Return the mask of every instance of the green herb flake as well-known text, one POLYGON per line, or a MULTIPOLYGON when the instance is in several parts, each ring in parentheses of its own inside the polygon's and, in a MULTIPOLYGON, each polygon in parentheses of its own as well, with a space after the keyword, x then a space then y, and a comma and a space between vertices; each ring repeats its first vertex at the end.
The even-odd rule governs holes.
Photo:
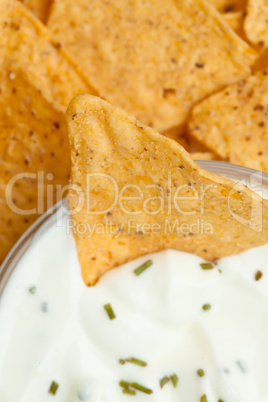
POLYGON ((134 270, 134 274, 137 276, 139 276, 141 274, 148 268, 153 264, 153 261, 151 260, 149 260, 143 264, 139 267, 134 270))
POLYGON ((236 361, 236 363, 238 367, 242 373, 246 373, 246 370, 244 364, 240 361, 236 361))
POLYGON ((130 383, 126 381, 122 380, 119 382, 119 385, 123 388, 128 388, 130 385, 130 383))
POLYGON ((58 389, 59 386, 54 380, 51 384, 50 388, 48 392, 49 394, 54 395, 55 395, 58 389))
POLYGON ((207 397, 204 393, 204 396, 203 394, 200 400, 200 402, 207 402, 207 397))
POLYGON ((205 375, 205 373, 203 369, 199 369, 198 368, 197 373, 199 377, 204 377, 205 375))
POLYGON ((130 395, 136 395, 136 391, 135 390, 131 390, 127 388, 124 388, 122 391, 122 393, 130 395))
POLYGON ((110 319, 111 320, 115 319, 116 317, 116 316, 112 308, 111 304, 105 304, 104 307, 105 311, 106 311, 108 316, 110 319))
POLYGON ((160 381, 160 388, 162 389, 170 380, 170 378, 168 377, 163 377, 160 381))
POLYGON ((130 386, 135 389, 146 394, 152 394, 153 392, 152 390, 144 386, 137 383, 131 383, 130 386))
POLYGON ((122 365, 123 365, 127 362, 123 359, 119 359, 119 363, 122 365))
POLYGON ((48 313, 50 309, 51 306, 50 305, 48 302, 43 302, 41 305, 41 311, 44 313, 48 313))
POLYGON ((125 359, 124 363, 125 362, 126 362, 134 364, 141 367, 145 367, 147 366, 147 362, 144 361, 133 357, 132 357, 125 359))
POLYGON ((262 271, 258 270, 255 275, 255 280, 258 281, 262 278, 263 274, 262 271))
POLYGON ((174 374, 170 376, 171 381, 174 387, 175 388, 176 388, 179 380, 177 375, 175 374, 174 374))
POLYGON ((218 402, 225 402, 221 399, 219 399, 218 402))
POLYGON ((36 286, 33 286, 28 289, 29 293, 34 294, 38 291, 37 290, 36 286))
POLYGON ((200 266, 203 270, 210 270, 214 268, 216 266, 212 263, 201 263, 200 266))
POLYGON ((206 311, 210 310, 211 308, 211 306, 208 302, 206 305, 205 303, 202 307, 203 310, 206 311))

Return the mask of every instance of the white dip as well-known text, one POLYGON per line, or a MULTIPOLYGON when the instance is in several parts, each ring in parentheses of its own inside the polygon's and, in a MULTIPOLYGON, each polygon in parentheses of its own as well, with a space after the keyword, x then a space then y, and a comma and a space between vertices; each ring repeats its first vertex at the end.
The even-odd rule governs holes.
POLYGON ((61 228, 54 222, 38 235, 15 269, 0 299, 0 402, 77 402, 81 401, 100 402, 140 401, 163 402, 268 402, 268 245, 220 260, 217 266, 210 270, 203 270, 199 264, 205 261, 195 255, 169 250, 140 258, 105 274, 95 287, 87 288, 82 281, 74 241, 71 234, 67 234, 65 217, 61 228), (137 390, 135 396, 124 394, 119 384, 121 380, 138 383, 152 390, 152 395, 137 390), (133 270, 149 259, 153 259, 153 264, 139 276, 134 275, 133 270), (140 359, 147 363, 146 368, 130 363, 120 364, 118 359, 126 359, 132 357, 140 359), (174 374, 179 378, 176 389, 170 380, 161 390, 159 381, 174 374), (115 320, 110 320, 103 306, 107 303, 111 304, 116 316, 115 320), (53 381, 59 385, 55 395, 48 393, 53 381), (255 275, 259 270, 264 274, 257 282, 255 275), (205 373, 201 378, 197 372, 201 368, 205 373), (206 303, 212 307, 204 311, 206 303))
POLYGON ((95 287, 87 288, 82 281, 74 242, 71 235, 66 235, 66 227, 58 227, 54 224, 37 237, 20 262, 8 283, 0 302, 0 402, 67 402, 76 401, 113 402, 121 401, 196 402, 205 394, 208 402, 254 402, 268 402, 268 246, 254 249, 238 255, 222 259, 214 269, 204 270, 199 266, 203 261, 199 257, 181 252, 170 250, 143 257, 127 264, 104 275, 95 287), (135 396, 123 394, 119 384, 120 380, 138 383, 154 391, 150 396, 138 391, 135 396), (130 357, 140 358, 148 364, 145 368, 129 363, 122 365, 118 361, 130 357), (161 390, 159 382, 162 378, 176 373, 179 379, 176 389, 170 380, 161 390), (134 275, 133 270, 151 257, 153 264, 139 276, 134 275), (110 320, 103 306, 110 302, 117 319, 110 320), (47 393, 53 380, 59 385, 56 395, 47 393), (263 272, 262 278, 256 282, 255 275, 258 270, 263 272), (204 369, 204 378, 197 374, 197 369, 204 369), (212 309, 205 311, 201 307, 209 303, 212 309), (33 294, 28 291, 33 285, 37 292, 33 294))

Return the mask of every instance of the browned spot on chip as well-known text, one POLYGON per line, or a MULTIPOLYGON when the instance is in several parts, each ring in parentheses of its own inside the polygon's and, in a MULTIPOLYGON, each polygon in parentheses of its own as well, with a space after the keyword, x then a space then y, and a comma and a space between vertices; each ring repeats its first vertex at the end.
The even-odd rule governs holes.
POLYGON ((216 7, 220 12, 224 13, 228 13, 240 11, 245 10, 247 2, 247 0, 207 0, 216 7))
POLYGON ((164 98, 168 98, 170 96, 176 96, 176 90, 172 88, 164 88, 163 91, 163 96, 164 98))
POLYGON ((196 68, 200 68, 201 69, 205 67, 204 63, 197 63, 195 64, 196 68))
POLYGON ((229 4, 227 4, 224 8, 224 12, 229 13, 234 11, 234 6, 229 4))

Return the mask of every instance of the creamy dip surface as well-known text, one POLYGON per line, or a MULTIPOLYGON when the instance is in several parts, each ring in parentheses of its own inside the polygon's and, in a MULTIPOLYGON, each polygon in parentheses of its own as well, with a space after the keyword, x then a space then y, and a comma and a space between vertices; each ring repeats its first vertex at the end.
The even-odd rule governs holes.
POLYGON ((164 402, 219 402, 268 402, 268 245, 220 260, 213 269, 203 270, 200 265, 205 261, 195 255, 171 250, 161 252, 140 258, 110 272, 103 276, 95 287, 87 288, 82 281, 74 241, 71 234, 66 234, 66 216, 61 227, 53 223, 34 239, 31 246, 20 261, 10 279, 0 300, 0 402, 74 402, 85 401, 98 402, 141 401, 164 402), (121 380, 142 385, 153 392, 149 395, 137 389, 135 395, 124 394, 119 384, 121 380), (152 265, 137 277, 133 271, 148 259, 154 261, 152 265), (147 363, 145 367, 128 362, 120 364, 119 359, 137 358, 147 363), (161 388, 160 381, 175 374, 179 379, 176 388, 170 380, 161 388), (112 321, 103 307, 109 303, 116 316, 112 321), (54 395, 49 392, 53 381, 59 385, 54 395))

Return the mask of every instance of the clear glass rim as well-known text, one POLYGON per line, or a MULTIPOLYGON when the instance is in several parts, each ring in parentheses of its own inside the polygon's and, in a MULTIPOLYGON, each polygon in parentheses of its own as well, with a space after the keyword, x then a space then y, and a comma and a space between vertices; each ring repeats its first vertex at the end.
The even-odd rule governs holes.
POLYGON ((42 228, 44 224, 48 222, 54 218, 56 213, 60 210, 65 199, 55 205, 38 218, 19 239, 10 251, 3 262, 0 268, 0 297, 3 290, 13 270, 19 261, 30 246, 33 238, 42 228))
MULTIPOLYGON (((5 259, 0 268, 0 296, 13 270, 19 261, 30 246, 33 238, 42 228, 47 223, 54 218, 57 212, 61 210, 63 205, 67 204, 65 199, 55 205, 36 220, 30 227, 21 237, 13 247, 5 259)), ((252 169, 238 165, 231 164, 226 162, 195 160, 201 168, 210 172, 221 175, 237 176, 238 174, 242 174, 245 179, 253 174, 262 174, 262 184, 268 186, 268 174, 252 169)))

